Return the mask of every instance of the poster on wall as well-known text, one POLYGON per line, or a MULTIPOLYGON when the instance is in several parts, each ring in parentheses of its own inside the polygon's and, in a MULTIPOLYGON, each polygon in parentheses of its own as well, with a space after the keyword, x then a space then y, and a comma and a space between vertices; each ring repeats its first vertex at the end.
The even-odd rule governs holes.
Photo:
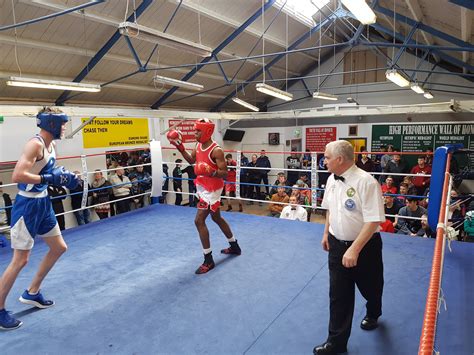
POLYGON ((313 152, 324 152, 326 144, 332 141, 336 140, 336 127, 306 127, 306 148, 313 152))
MULTIPOLYGON (((149 133, 148 118, 113 118, 97 117, 89 124, 84 127, 82 131, 83 141, 84 148, 99 148, 143 145, 149 143, 149 133)), ((81 120, 83 123, 90 118, 82 118, 81 120)))
POLYGON ((194 122, 196 121, 186 121, 180 122, 183 121, 178 119, 176 120, 169 120, 168 123, 168 127, 171 127, 181 122, 175 129, 181 131, 182 133, 183 139, 183 143, 194 142, 196 141, 195 137, 194 122))

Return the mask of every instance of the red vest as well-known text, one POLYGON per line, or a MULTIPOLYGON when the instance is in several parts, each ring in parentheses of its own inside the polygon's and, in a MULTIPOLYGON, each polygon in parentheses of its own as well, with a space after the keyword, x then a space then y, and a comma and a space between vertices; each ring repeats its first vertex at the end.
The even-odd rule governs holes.
POLYGON ((233 159, 229 165, 228 163, 228 168, 227 172, 228 172, 226 180, 229 182, 236 182, 236 168, 235 168, 237 164, 236 163, 233 159))
MULTIPOLYGON (((214 169, 218 170, 217 164, 213 160, 211 156, 212 151, 219 145, 214 141, 207 149, 203 150, 202 148, 202 144, 198 142, 196 149, 196 163, 205 162, 209 165, 214 169)), ((202 186, 205 190, 210 192, 218 190, 223 188, 224 184, 224 180, 221 178, 198 175, 195 180, 195 184, 202 186)))

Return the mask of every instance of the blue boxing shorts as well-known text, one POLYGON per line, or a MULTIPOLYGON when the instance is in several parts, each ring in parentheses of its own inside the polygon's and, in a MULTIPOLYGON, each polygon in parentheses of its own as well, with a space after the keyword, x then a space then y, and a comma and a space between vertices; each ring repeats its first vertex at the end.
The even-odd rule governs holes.
POLYGON ((46 190, 41 193, 36 193, 20 191, 17 195, 12 209, 11 236, 11 245, 12 249, 27 250, 32 250, 34 243, 34 239, 36 235, 44 237, 60 236, 61 232, 59 228, 51 202, 46 190))

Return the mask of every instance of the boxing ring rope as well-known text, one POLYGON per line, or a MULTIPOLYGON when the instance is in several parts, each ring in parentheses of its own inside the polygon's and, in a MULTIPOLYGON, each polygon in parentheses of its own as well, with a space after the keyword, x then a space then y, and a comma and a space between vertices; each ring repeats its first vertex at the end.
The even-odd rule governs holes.
MULTIPOLYGON (((316 157, 324 152, 266 152, 269 154, 306 154, 310 153, 312 160, 311 169, 277 168, 255 167, 242 167, 240 158, 242 153, 258 153, 258 151, 246 151, 224 150, 227 152, 237 153, 236 182, 231 182, 225 181, 225 184, 236 184, 236 197, 222 196, 226 199, 280 205, 288 205, 285 203, 268 200, 261 200, 242 197, 240 194, 240 185, 276 188, 281 187, 292 190, 296 189, 301 190, 307 190, 311 191, 311 205, 298 204, 304 208, 319 209, 323 209, 317 203, 319 197, 317 192, 324 192, 325 188, 311 187, 297 187, 286 185, 258 184, 247 182, 240 182, 240 174, 242 169, 287 172, 293 172, 306 173, 311 175, 311 186, 318 186, 318 173, 330 173, 326 170, 316 169, 318 162, 316 157)), ((103 188, 88 189, 88 175, 96 172, 87 172, 87 167, 86 158, 126 152, 142 151, 144 148, 118 150, 77 156, 66 156, 58 157, 57 160, 76 159, 81 159, 83 167, 83 171, 80 175, 84 177, 84 191, 66 194, 70 196, 78 194, 83 194, 83 200, 80 208, 66 211, 55 215, 59 216, 107 204, 112 204, 116 202, 152 194, 152 190, 140 194, 128 196, 92 205, 87 205, 88 193, 104 189, 108 189, 125 185, 145 182, 145 180, 138 180, 133 182, 120 184, 111 185, 103 188)), ((429 177, 432 175, 422 174, 371 172, 372 175, 408 176, 429 177)), ((115 171, 121 169, 131 169, 140 166, 149 166, 153 163, 145 163, 115 168, 101 169, 101 172, 106 172, 115 171)), ((161 186, 164 179, 169 180, 179 180, 188 181, 193 179, 169 177, 164 178, 162 173, 157 184, 161 186)), ((425 196, 394 194, 383 194, 389 196, 402 197, 427 198, 425 196)), ((185 195, 195 195, 195 193, 173 191, 171 190, 163 190, 163 192, 170 193, 179 193, 185 195)), ((404 219, 420 220, 422 218, 403 216, 404 219)), ((402 155, 420 155, 419 152, 402 153, 402 155)), ((377 154, 373 152, 356 152, 356 154, 377 154)), ((17 185, 15 183, 1 185, 4 187, 17 185)), ((163 160, 162 164, 177 164, 174 162, 164 162, 163 160)), ((382 152, 388 154, 400 154, 397 152, 382 152)), ((17 162, 13 161, 0 164, 12 164, 17 162)), ((57 197, 52 197, 51 200, 63 198, 59 196, 57 197)), ((162 147, 161 149, 167 149, 174 150, 174 148, 162 147)), ((5 206, 3 209, 11 208, 13 206, 5 206)), ((398 217, 395 215, 385 215, 391 217, 398 217)), ((380 155, 381 151, 376 153, 380 155)))
POLYGON ((437 317, 439 311, 439 307, 443 265, 445 246, 445 236, 447 221, 447 214, 449 206, 448 199, 448 192, 450 189, 451 176, 449 172, 452 153, 448 153, 448 158, 446 164, 445 174, 441 201, 441 205, 436 234, 436 238, 429 286, 427 296, 419 347, 419 355, 431 355, 434 351, 435 337, 436 333, 437 317))

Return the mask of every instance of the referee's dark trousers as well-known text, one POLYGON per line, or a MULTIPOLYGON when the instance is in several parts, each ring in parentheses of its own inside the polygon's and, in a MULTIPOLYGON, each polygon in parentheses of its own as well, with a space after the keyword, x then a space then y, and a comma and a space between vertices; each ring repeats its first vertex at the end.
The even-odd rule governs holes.
POLYGON ((336 239, 333 235, 329 234, 329 251, 328 258, 330 281, 330 311, 329 334, 328 341, 339 347, 346 347, 351 331, 355 299, 355 284, 357 286, 362 295, 367 301, 366 305, 368 317, 376 319, 382 314, 383 270, 382 253, 382 241, 379 233, 375 233, 360 252, 356 266, 352 268, 347 268, 342 265, 342 259, 344 254, 350 246, 352 242, 346 242, 336 239))

